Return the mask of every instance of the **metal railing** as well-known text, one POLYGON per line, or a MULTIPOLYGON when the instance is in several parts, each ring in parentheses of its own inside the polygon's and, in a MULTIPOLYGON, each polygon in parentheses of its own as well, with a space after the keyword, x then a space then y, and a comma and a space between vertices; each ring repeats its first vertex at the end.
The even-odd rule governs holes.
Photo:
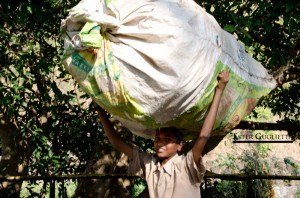
MULTIPOLYGON (((48 180, 46 181, 54 180, 56 181, 74 179, 116 179, 120 178, 129 179, 134 179, 139 178, 138 176, 128 175, 121 175, 117 174, 113 175, 109 175, 89 174, 79 174, 77 175, 58 175, 36 176, 0 176, 0 182, 6 181, 10 182, 27 181, 48 180)), ((295 176, 287 175, 258 175, 236 174, 220 174, 210 173, 210 172, 205 174, 204 179, 207 178, 215 178, 227 180, 235 180, 240 181, 256 179, 282 180, 300 180, 300 176, 296 175, 295 176)))
MULTIPOLYGON (((65 184, 65 180, 91 179, 118 179, 120 178, 134 180, 141 177, 130 175, 121 175, 117 174, 113 175, 86 174, 79 174, 77 175, 56 175, 34 176, 0 176, 0 182, 10 182, 33 181, 40 181, 49 182, 53 186, 57 182, 62 182, 63 188, 65 184)), ((294 175, 296 176, 286 175, 258 175, 236 174, 218 174, 207 172, 204 177, 204 182, 206 187, 207 179, 235 180, 236 181, 247 181, 256 179, 273 180, 300 180, 300 176, 294 175)), ((55 197, 55 187, 50 189, 50 198, 55 197)), ((65 191, 63 197, 68 197, 65 191)))

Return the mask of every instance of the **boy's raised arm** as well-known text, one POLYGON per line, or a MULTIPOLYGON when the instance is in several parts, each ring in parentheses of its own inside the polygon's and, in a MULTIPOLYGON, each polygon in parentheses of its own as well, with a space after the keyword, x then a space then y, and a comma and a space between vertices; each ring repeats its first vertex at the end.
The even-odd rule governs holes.
POLYGON ((207 142, 213 128, 215 121, 222 94, 229 80, 229 72, 227 71, 223 71, 218 75, 219 81, 217 87, 216 86, 214 97, 207 116, 204 121, 203 125, 199 133, 199 135, 192 149, 193 157, 196 164, 198 164, 200 158, 202 154, 204 147, 207 142))
POLYGON ((103 129, 110 142, 115 148, 121 152, 125 153, 131 160, 133 157, 133 147, 124 142, 124 141, 115 130, 111 122, 109 121, 107 113, 101 108, 98 109, 98 115, 99 113, 101 124, 102 122, 103 129))

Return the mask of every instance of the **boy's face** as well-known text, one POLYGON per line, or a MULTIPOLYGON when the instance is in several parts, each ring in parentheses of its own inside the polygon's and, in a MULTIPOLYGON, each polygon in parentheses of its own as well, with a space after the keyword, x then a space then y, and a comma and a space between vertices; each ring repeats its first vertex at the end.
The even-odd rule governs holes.
POLYGON ((183 144, 178 142, 172 132, 167 130, 157 130, 154 142, 154 149, 156 152, 157 156, 161 159, 163 159, 168 158, 173 156, 179 151, 181 151, 183 144))

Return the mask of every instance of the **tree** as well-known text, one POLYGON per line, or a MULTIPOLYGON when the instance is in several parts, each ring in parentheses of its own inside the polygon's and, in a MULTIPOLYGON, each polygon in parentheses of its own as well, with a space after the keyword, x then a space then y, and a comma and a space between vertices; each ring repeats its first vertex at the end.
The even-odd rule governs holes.
MULTIPOLYGON (((90 170, 94 162, 107 154, 111 156, 112 162, 108 164, 108 168, 118 162, 119 154, 112 153, 104 137, 95 112, 95 106, 84 102, 88 101, 88 97, 77 89, 79 88, 62 66, 60 56, 62 52, 62 43, 60 39, 60 22, 66 15, 67 10, 76 4, 79 0, 49 0, 45 1, 27 0, 19 0, 13 1, 3 0, 0 5, 0 139, 0 143, 2 150, 2 157, 0 161, 0 175, 19 175, 28 174, 37 175, 77 173, 90 170)), ((270 0, 266 1, 254 0, 250 1, 244 0, 232 1, 226 0, 210 1, 199 1, 197 2, 213 15, 224 29, 236 35, 245 44, 247 51, 263 64, 277 78, 278 86, 260 104, 272 108, 273 112, 281 116, 286 123, 299 123, 299 100, 300 96, 299 81, 299 51, 300 47, 299 26, 299 4, 296 0, 288 1, 280 1, 270 0)), ((2 183, 0 191, 9 196, 19 195, 20 184, 2 183)), ((291 132, 291 136, 296 137, 300 132, 291 132)))
MULTIPOLYGON (((42 2, 29 0, 25 1, 2 2, 0 7, 1 13, 1 28, 0 33, 1 37, 0 46, 1 50, 0 59, 0 132, 2 152, 2 158, 0 162, 1 175, 20 175, 25 174, 40 175, 70 173, 82 171, 92 155, 91 150, 102 142, 101 128, 98 123, 93 109, 83 109, 79 97, 86 97, 78 95, 76 85, 69 83, 72 79, 67 74, 61 66, 60 58, 61 50, 61 44, 59 36, 61 19, 65 17, 66 9, 76 3, 69 1, 48 1, 42 2), (61 90, 61 86, 71 86, 61 90)), ((5 182, 1 187, 2 192, 10 196, 18 195, 20 187, 5 182)))

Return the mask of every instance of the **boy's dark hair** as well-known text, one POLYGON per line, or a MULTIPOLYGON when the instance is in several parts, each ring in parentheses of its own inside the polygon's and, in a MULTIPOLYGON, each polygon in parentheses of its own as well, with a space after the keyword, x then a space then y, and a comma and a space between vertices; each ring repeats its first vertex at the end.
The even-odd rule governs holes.
POLYGON ((168 131, 172 133, 173 134, 177 141, 177 143, 179 143, 183 142, 184 138, 184 136, 181 130, 175 127, 165 127, 163 128, 158 129, 156 130, 164 131, 168 131))

